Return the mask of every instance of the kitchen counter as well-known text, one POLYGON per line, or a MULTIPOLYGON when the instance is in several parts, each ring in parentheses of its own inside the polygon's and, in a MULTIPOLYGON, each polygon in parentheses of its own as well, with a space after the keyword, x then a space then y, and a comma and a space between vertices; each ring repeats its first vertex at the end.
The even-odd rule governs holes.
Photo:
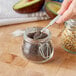
POLYGON ((50 20, 46 20, 48 21, 42 21, 34 22, 19 24, 11 25, 0 27, 0 76, 76 76, 76 55, 68 53, 62 48, 61 47, 60 43, 61 39, 60 37, 63 30, 64 26, 63 24, 59 25, 55 24, 54 26, 49 27, 49 29, 52 33, 52 39, 55 52, 54 57, 54 58, 51 62, 43 64, 36 64, 29 61, 23 56, 21 48, 22 44, 23 38, 22 36, 18 37, 14 37, 11 33, 16 30, 20 29, 24 29, 31 26, 43 26, 43 27, 47 25, 48 24, 50 20))

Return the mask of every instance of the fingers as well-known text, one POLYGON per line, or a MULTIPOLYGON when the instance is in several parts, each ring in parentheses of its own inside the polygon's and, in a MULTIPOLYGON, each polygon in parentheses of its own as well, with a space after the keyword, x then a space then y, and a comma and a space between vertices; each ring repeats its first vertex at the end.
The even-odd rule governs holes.
MULTIPOLYGON (((56 21, 56 23, 62 23, 72 18, 75 18, 75 15, 76 15, 75 11, 74 10, 76 10, 76 6, 75 6, 76 5, 76 2, 74 2, 74 0, 72 2, 67 10, 63 13, 62 16, 59 18, 59 20, 56 21)), ((76 1, 76 0, 75 0, 76 1)))
POLYGON ((62 4, 61 8, 58 12, 59 14, 63 14, 63 12, 65 12, 68 8, 72 1, 73 0, 64 0, 62 4))
POLYGON ((66 21, 71 18, 72 18, 72 10, 68 9, 68 10, 64 12, 64 14, 59 18, 60 19, 55 22, 57 23, 62 23, 66 21))

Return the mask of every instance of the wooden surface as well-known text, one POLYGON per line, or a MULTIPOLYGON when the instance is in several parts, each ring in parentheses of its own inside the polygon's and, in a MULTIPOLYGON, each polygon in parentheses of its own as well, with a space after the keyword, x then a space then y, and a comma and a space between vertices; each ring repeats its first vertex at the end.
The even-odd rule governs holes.
POLYGON ((8 26, 0 27, 0 76, 76 76, 76 55, 71 54, 64 51, 65 50, 61 48, 60 41, 61 40, 60 37, 61 32, 63 29, 63 25, 55 25, 49 28, 52 33, 52 38, 53 44, 55 51, 55 56, 53 61, 49 63, 41 64, 35 64, 25 59, 22 53, 22 50, 21 49, 23 37, 15 37, 11 35, 12 32, 19 29, 25 29, 26 27, 35 26, 45 26, 50 22, 48 21, 40 21, 38 22, 27 23, 12 25, 13 26, 8 26))

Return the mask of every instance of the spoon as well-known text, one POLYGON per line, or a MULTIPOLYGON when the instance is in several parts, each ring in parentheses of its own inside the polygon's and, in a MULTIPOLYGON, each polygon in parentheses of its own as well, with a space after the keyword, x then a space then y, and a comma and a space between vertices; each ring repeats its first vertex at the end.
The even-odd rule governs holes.
POLYGON ((59 19, 61 15, 56 16, 46 27, 45 27, 40 30, 41 31, 36 32, 33 38, 35 39, 39 39, 42 35, 42 31, 43 33, 48 27, 52 25, 59 19))

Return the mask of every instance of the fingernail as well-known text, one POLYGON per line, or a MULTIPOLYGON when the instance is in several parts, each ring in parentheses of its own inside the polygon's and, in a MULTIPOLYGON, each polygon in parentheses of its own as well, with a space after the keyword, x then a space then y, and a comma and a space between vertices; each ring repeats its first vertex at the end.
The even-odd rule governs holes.
POLYGON ((60 10, 57 12, 57 13, 61 15, 62 15, 64 11, 60 10))
POLYGON ((59 15, 60 10, 56 12, 58 13, 59 15))
POLYGON ((56 12, 59 13, 63 11, 60 9, 56 12))
POLYGON ((61 19, 60 19, 55 22, 59 24, 62 23, 61 19))

